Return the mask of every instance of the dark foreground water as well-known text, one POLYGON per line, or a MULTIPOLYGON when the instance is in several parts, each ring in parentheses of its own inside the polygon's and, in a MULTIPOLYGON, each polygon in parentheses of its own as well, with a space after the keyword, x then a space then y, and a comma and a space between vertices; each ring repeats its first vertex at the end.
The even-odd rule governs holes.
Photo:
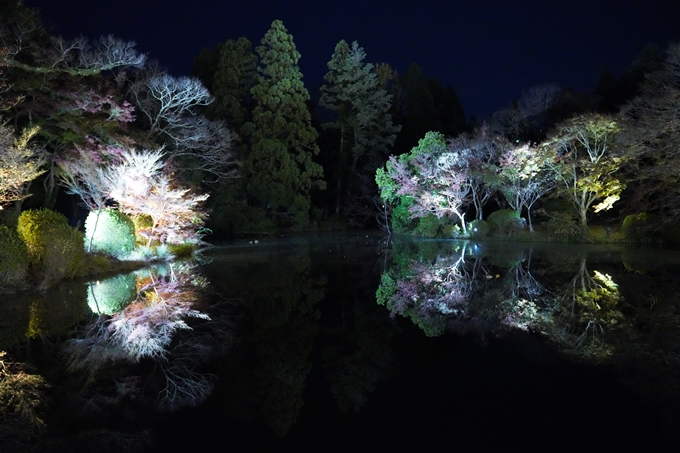
POLYGON ((5 430, 6 443, 22 451, 134 451, 428 451, 441 448, 450 451, 673 451, 680 446, 680 283, 680 252, 617 247, 404 240, 369 234, 332 234, 307 237, 287 237, 237 241, 204 251, 189 279, 182 280, 180 264, 106 281, 63 285, 41 300, 37 296, 5 302, 0 334, 5 349, 43 375, 52 387, 44 391, 50 401, 43 407, 44 433, 20 441, 5 430), (211 283, 198 297, 185 297, 171 303, 169 293, 189 290, 177 282, 200 280, 201 275, 211 283), (148 281, 167 281, 167 291, 144 289, 148 281), (147 303, 124 306, 141 290, 147 303))

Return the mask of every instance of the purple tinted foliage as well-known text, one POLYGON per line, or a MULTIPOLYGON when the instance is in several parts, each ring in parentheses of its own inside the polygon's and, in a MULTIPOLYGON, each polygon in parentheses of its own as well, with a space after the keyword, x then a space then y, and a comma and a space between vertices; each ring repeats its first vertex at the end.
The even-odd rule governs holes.
POLYGON ((129 123, 135 120, 134 111, 134 107, 129 102, 125 101, 119 104, 114 98, 113 93, 107 93, 103 94, 90 89, 77 92, 69 92, 65 93, 74 103, 76 108, 90 114, 95 114, 102 113, 108 116, 105 121, 114 120, 123 123, 129 123))

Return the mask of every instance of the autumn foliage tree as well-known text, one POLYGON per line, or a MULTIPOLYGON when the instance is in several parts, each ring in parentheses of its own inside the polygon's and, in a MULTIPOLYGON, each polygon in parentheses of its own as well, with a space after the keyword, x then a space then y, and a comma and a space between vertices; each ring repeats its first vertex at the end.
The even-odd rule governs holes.
POLYGON ((9 127, 0 125, 0 211, 2 206, 12 202, 22 200, 28 196, 27 185, 44 172, 43 166, 45 162, 43 151, 37 147, 31 145, 31 141, 40 129, 36 127, 25 129, 17 138, 9 127))
POLYGON ((178 188, 175 182, 168 175, 161 173, 164 166, 162 149, 155 151, 123 151, 121 158, 121 163, 107 168, 105 177, 110 186, 109 196, 116 202, 122 211, 134 217, 147 216, 151 217, 151 224, 148 230, 144 232, 148 238, 149 244, 154 240, 163 243, 179 243, 197 240, 196 234, 204 222, 206 215, 201 209, 201 205, 209 195, 194 195, 187 189, 178 188))
POLYGON ((393 220, 404 222, 399 217, 405 215, 404 209, 410 218, 421 218, 431 214, 437 218, 452 217, 459 221, 463 232, 466 232, 464 205, 470 202, 470 186, 468 182, 467 163, 459 152, 450 150, 444 136, 437 132, 429 132, 410 153, 395 157, 391 155, 384 169, 378 169, 376 173, 376 181, 381 191, 381 196, 385 201, 396 205, 393 211, 393 220))
POLYGON ((554 171, 559 181, 559 193, 572 203, 577 213, 580 224, 584 229, 587 225, 590 207, 596 212, 610 209, 627 185, 620 180, 618 172, 627 157, 617 148, 616 137, 620 130, 616 121, 609 117, 598 115, 586 115, 573 118, 559 126, 555 134, 542 143, 542 152, 550 154, 545 161, 549 168, 554 171), (593 204, 599 200, 599 204, 593 204))

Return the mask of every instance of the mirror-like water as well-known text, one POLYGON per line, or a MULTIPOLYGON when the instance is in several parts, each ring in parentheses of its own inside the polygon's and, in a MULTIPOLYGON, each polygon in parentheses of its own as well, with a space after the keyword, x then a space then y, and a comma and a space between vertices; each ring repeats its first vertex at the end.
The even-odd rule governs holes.
MULTIPOLYGON (((676 429, 680 416, 680 347, 679 252, 625 247, 390 239, 377 234, 336 234, 237 241, 201 252, 197 264, 180 263, 99 281, 58 286, 45 296, 14 297, 4 302, 0 333, 2 345, 53 387, 43 390, 50 402, 40 408, 45 430, 23 443, 62 452, 85 447, 122 452, 127 447, 153 451, 211 451, 216 444, 232 451, 424 451, 433 447, 472 451, 636 448, 658 451, 680 446, 676 429)), ((5 439, 16 446, 16 417, 5 417, 5 439)))

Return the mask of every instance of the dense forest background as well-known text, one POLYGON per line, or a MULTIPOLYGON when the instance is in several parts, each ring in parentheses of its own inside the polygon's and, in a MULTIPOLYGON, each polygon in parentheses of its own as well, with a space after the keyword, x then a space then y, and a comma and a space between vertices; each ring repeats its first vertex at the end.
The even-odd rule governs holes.
POLYGON ((678 101, 680 52, 674 44, 664 51, 648 45, 621 75, 600 67, 597 86, 589 93, 547 83, 518 94, 517 100, 486 118, 467 117, 454 87, 445 86, 435 77, 427 78, 415 62, 402 75, 386 62, 372 63, 359 43, 340 41, 326 63, 324 85, 311 91, 303 84, 294 38, 277 19, 258 44, 241 37, 222 42, 196 56, 191 76, 177 78, 135 50, 134 44, 108 35, 93 43, 84 39, 64 40, 45 31, 38 12, 13 1, 1 3, 0 45, 2 144, 7 151, 0 179, 1 222, 11 227, 22 210, 43 206, 63 212, 74 226, 83 222, 88 210, 117 204, 114 198, 93 189, 97 172, 113 164, 128 150, 162 151, 163 169, 172 188, 210 195, 201 207, 210 215, 207 225, 215 237, 282 230, 400 227, 401 231, 440 235, 449 226, 484 217, 508 207, 531 220, 531 212, 583 226, 595 218, 607 223, 621 222, 626 215, 650 214, 657 226, 675 223, 680 208, 677 186, 678 101), (455 154, 463 161, 442 165, 442 157, 455 154), (382 170, 390 187, 375 182, 382 170), (402 175, 396 173, 398 159, 389 156, 401 156, 402 175), (423 193, 447 197, 425 201, 423 193), (465 189, 452 198, 450 187, 465 189), (437 174, 436 184, 423 175, 437 174), (419 182, 409 189, 407 181, 419 182))

